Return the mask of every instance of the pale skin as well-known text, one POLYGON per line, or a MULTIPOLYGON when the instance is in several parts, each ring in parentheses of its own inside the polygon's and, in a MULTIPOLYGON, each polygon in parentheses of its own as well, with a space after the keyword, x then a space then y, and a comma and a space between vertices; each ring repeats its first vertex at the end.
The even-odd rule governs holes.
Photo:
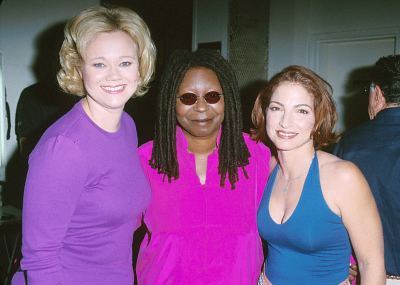
MULTIPOLYGON (((267 108, 267 122, 266 126, 268 135, 277 148, 277 162, 280 168, 271 197, 269 207, 271 218, 277 223, 285 223, 292 215, 298 203, 306 176, 315 151, 311 134, 315 121, 313 96, 306 91, 301 85, 285 82, 280 84, 272 96, 270 104, 267 108), (288 192, 282 191, 288 184, 288 192)), ((350 162, 342 160, 328 153, 321 151, 317 151, 318 158, 322 193, 327 204, 333 213, 341 217, 350 237, 358 262, 361 277, 362 285, 385 285, 385 274, 383 252, 383 238, 381 225, 375 202, 365 178, 357 167, 350 162)))
POLYGON ((137 53, 137 45, 129 35, 122 31, 114 31, 112 32, 102 32, 98 33, 91 39, 82 55, 83 59, 83 65, 79 71, 83 81, 87 94, 82 102, 83 108, 89 117, 102 129, 109 132, 116 132, 119 128, 121 118, 125 104, 133 95, 137 88, 140 79, 138 58, 137 53))

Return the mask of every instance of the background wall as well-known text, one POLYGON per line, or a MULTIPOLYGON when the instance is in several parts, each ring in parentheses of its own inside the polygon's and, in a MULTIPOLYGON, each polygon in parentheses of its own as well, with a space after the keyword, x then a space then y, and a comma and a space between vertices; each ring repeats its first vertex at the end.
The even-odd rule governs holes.
POLYGON ((237 75, 242 101, 244 131, 249 131, 251 125, 250 115, 258 91, 265 82, 267 75, 268 20, 269 14, 269 0, 224 0, 220 1, 200 0, 193 0, 193 26, 192 49, 195 50, 199 47, 214 48, 220 50, 222 55, 230 62, 237 75))
POLYGON ((252 126, 251 121, 251 112, 258 92, 265 84, 267 76, 268 54, 268 34, 269 0, 230 0, 229 27, 229 60, 235 70, 238 80, 241 96, 243 115, 243 123, 244 129, 247 133, 252 126))
POLYGON ((337 130, 343 131, 367 119, 366 106, 367 102, 361 91, 369 83, 368 74, 368 69, 379 57, 400 52, 400 1, 396 0, 379 1, 375 0, 354 0, 350 1, 342 0, 333 1, 323 0, 270 0, 270 14, 268 64, 269 77, 288 65, 295 64, 303 65, 312 69, 325 78, 333 85, 335 99, 339 115, 337 130))
POLYGON ((102 0, 101 3, 105 5, 114 5, 127 7, 135 11, 142 17, 149 27, 152 37, 157 49, 157 54, 156 69, 154 78, 150 85, 150 89, 146 95, 141 97, 129 100, 124 110, 134 118, 137 129, 139 145, 152 139, 154 134, 154 125, 156 117, 156 100, 159 87, 160 76, 170 54, 176 49, 181 49, 190 50, 192 45, 192 14, 193 10, 192 1, 188 0, 176 0, 172 1, 158 0, 135 1, 129 0, 102 0))
MULTIPOLYGON (((68 19, 84 8, 99 4, 99 0, 77 0, 63 1, 41 0, 4 0, 0 7, 0 49, 4 84, 5 84, 7 100, 10 108, 11 127, 10 132, 10 138, 5 141, 4 147, 3 160, 8 164, 14 155, 17 149, 17 139, 15 133, 15 114, 18 101, 21 91, 26 87, 37 81, 37 74, 35 74, 34 65, 36 57, 38 53, 37 38, 45 31, 57 25, 61 25, 68 19)), ((51 40, 47 44, 52 45, 51 40)))
POLYGON ((270 19, 269 48, 269 63, 268 67, 271 75, 277 72, 286 66, 294 63, 309 66, 311 62, 309 53, 311 42, 311 38, 315 35, 325 33, 352 32, 364 33, 367 30, 377 32, 381 29, 395 29, 399 32, 400 26, 399 12, 400 10, 400 1, 396 0, 387 0, 383 1, 375 0, 354 0, 350 1, 344 0, 331 1, 325 0, 288 0, 284 1, 274 0, 270 0, 270 19))
MULTIPOLYGON (((249 116, 256 93, 265 80, 286 66, 293 64, 305 65, 318 72, 334 85, 335 98, 340 114, 341 129, 348 127, 347 122, 357 123, 356 118, 345 115, 357 108, 366 115, 364 107, 358 104, 366 98, 347 99, 361 81, 356 76, 364 76, 363 69, 374 63, 378 56, 393 53, 400 53, 400 21, 398 15, 400 8, 400 1, 396 0, 339 0, 335 1, 321 0, 231 0, 213 1, 209 0, 175 1, 173 5, 161 0, 136 1, 126 0, 104 0, 100 2, 127 6, 137 10, 149 24, 158 49, 158 59, 157 74, 159 74, 168 55, 174 48, 196 48, 199 43, 220 42, 222 54, 229 59, 237 73, 242 93, 245 127, 250 127, 249 116), (194 32, 191 38, 190 31, 194 32)), ((10 110, 11 126, 10 137, 0 149, 0 155, 6 163, 11 160, 17 149, 17 139, 15 135, 15 114, 18 101, 22 89, 36 81, 35 64, 38 52, 37 41, 46 30, 62 25, 64 21, 85 7, 99 4, 100 0, 77 0, 65 1, 37 0, 4 0, 0 8, 0 57, 10 110)), ((143 142, 152 137, 152 123, 146 125, 154 108, 155 90, 152 95, 144 97, 128 106, 139 125, 139 136, 143 142)), ((2 177, 0 168, 0 181, 2 177)))
POLYGON ((229 57, 228 35, 229 17, 229 0, 221 0, 217 1, 213 0, 193 0, 193 22, 192 45, 192 50, 196 50, 200 44, 216 42, 220 42, 220 49, 221 53, 225 58, 229 57))
MULTIPOLYGON (((14 120, 16 107, 19 96, 23 88, 37 81, 32 65, 37 52, 35 44, 36 39, 40 33, 52 26, 65 21, 74 15, 83 8, 98 4, 99 0, 79 0, 63 1, 41 0, 5 0, 0 7, 0 51, 2 55, 4 81, 7 92, 7 100, 10 106, 12 122, 11 130, 15 130, 14 120)), ((15 150, 16 146, 16 141, 15 132, 11 131, 11 137, 6 143, 6 155, 8 160, 15 150)))

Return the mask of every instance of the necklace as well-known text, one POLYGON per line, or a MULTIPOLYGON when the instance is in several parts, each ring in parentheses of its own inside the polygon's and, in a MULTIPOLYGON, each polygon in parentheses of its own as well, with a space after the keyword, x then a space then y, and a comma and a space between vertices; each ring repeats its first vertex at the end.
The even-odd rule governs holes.
POLYGON ((285 182, 285 184, 282 190, 285 194, 287 193, 289 189, 289 185, 294 181, 302 177, 304 175, 302 174, 301 174, 296 177, 290 179, 286 179, 283 175, 281 169, 280 174, 281 176, 285 182))
MULTIPOLYGON (((288 192, 290 184, 294 182, 294 181, 303 177, 306 175, 308 175, 308 171, 307 173, 303 173, 295 177, 290 179, 286 179, 284 175, 283 176, 282 168, 279 168, 280 174, 283 179, 285 182, 283 189, 282 187, 282 191, 285 195, 288 192)), ((310 163, 308 169, 310 168, 313 161, 317 154, 318 153, 314 152, 314 156, 313 157, 309 163, 310 163)))

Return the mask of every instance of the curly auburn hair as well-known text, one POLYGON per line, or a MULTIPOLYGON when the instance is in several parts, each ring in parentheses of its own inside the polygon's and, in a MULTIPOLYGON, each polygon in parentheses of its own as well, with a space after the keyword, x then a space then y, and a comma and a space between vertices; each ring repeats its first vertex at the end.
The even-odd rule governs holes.
POLYGON ((337 136, 333 130, 337 119, 336 107, 332 95, 332 87, 328 82, 311 70, 301 66, 293 65, 285 68, 280 72, 273 76, 264 88, 260 91, 255 103, 252 113, 252 120, 255 127, 252 131, 252 137, 258 141, 268 142, 266 130, 266 110, 270 103, 272 95, 279 85, 287 82, 301 85, 313 96, 314 102, 315 124, 311 134, 315 148, 320 149, 327 146, 332 143, 336 142, 337 136))

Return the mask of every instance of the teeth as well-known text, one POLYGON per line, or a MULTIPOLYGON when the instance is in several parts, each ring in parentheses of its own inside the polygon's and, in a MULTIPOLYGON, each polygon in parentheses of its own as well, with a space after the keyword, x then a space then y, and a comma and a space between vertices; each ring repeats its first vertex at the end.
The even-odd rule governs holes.
POLYGON ((121 90, 125 87, 122 85, 118 85, 120 86, 103 86, 101 87, 107 91, 112 92, 122 91, 121 90))
POLYGON ((297 134, 296 133, 290 132, 286 132, 278 131, 278 135, 282 137, 286 137, 288 138, 293 136, 297 134))

